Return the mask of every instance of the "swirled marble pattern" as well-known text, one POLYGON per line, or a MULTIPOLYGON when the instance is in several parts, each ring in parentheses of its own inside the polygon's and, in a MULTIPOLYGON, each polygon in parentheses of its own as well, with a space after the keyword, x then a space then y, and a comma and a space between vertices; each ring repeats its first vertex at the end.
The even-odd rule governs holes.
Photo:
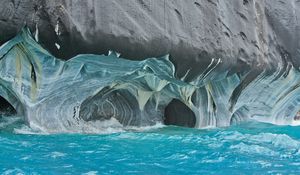
POLYGON ((231 70, 221 71, 217 69, 224 63, 219 59, 212 58, 211 62, 201 74, 188 82, 185 77, 179 78, 175 76, 175 68, 167 56, 159 58, 149 58, 142 61, 133 61, 120 58, 118 53, 111 52, 107 55, 95 55, 89 54, 79 55, 67 61, 60 60, 41 47, 33 37, 28 29, 24 28, 17 36, 4 44, 0 48, 0 96, 6 99, 24 119, 30 127, 47 132, 85 132, 86 127, 98 127, 95 123, 114 118, 118 120, 123 126, 143 126, 152 125, 159 122, 169 121, 170 124, 199 128, 206 127, 225 126, 247 120, 251 118, 279 124, 291 124, 295 122, 294 117, 300 107, 300 72, 290 64, 274 69, 265 68, 261 71, 253 70, 236 73, 231 70))

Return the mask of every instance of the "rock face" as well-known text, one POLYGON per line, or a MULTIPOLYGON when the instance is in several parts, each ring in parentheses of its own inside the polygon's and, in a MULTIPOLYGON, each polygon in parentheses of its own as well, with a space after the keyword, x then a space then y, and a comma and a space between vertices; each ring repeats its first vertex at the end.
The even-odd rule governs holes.
POLYGON ((300 26, 300 2, 296 0, 283 1, 279 0, 234 0, 230 1, 220 0, 196 0, 192 1, 170 0, 130 0, 126 1, 112 0, 88 0, 84 1, 78 0, 55 0, 51 1, 35 0, 2 0, 0 8, 0 45, 12 37, 26 24, 34 31, 38 27, 40 41, 44 47, 56 56, 67 59, 79 53, 91 53, 104 54, 110 49, 121 53, 123 58, 134 59, 142 59, 169 54, 177 69, 177 76, 181 77, 191 68, 187 79, 191 79, 202 72, 208 65, 212 58, 221 58, 223 63, 219 70, 225 70, 231 67, 233 71, 243 71, 250 68, 260 71, 263 67, 269 69, 280 66, 285 67, 290 63, 299 68, 300 26))
POLYGON ((185 78, 179 79, 175 77, 175 67, 167 56, 159 58, 148 58, 142 61, 136 61, 120 58, 116 52, 111 52, 107 55, 82 54, 65 61, 56 58, 40 46, 33 37, 28 28, 24 28, 18 35, 4 44, 0 48, 0 96, 5 103, 0 103, 0 109, 13 109, 18 115, 22 116, 29 126, 42 132, 94 132, 102 129, 103 123, 109 120, 117 120, 119 125, 125 126, 147 126, 162 123, 196 128, 226 126, 248 120, 252 118, 257 120, 279 124, 293 124, 297 119, 296 115, 300 107, 300 72, 292 64, 285 69, 277 66, 272 72, 264 68, 262 72, 250 70, 246 73, 234 73, 228 70, 221 73, 218 69, 222 64, 221 59, 213 59, 204 71, 192 81, 187 82, 185 78))
MULTIPOLYGON (((0 104, 0 110, 10 104, 19 116, 23 116, 28 125, 39 130, 49 132, 91 132, 91 128, 101 130, 102 122, 112 119, 117 120, 124 126, 149 126, 163 121, 165 108, 172 99, 184 102, 180 105, 191 105, 188 100, 196 89, 196 85, 189 84, 174 78, 175 70, 174 66, 170 61, 167 56, 159 58, 149 58, 143 61, 135 61, 119 58, 117 53, 111 51, 109 55, 97 55, 87 54, 79 55, 67 61, 57 59, 39 45, 32 36, 28 28, 24 28, 21 33, 0 47, 0 97, 8 102, 4 104, 0 104)), ((196 118, 194 115, 193 126, 195 126, 196 118)), ((183 116, 182 121, 186 121, 183 116)))
POLYGON ((299 119, 294 117, 300 109, 300 79, 299 62, 300 50, 299 13, 300 1, 296 0, 287 1, 273 0, 246 0, 218 1, 214 0, 184 1, 150 1, 140 0, 116 1, 112 0, 92 1, 59 0, 53 1, 15 1, 3 0, 0 7, 0 50, 0 96, 10 104, 18 113, 24 116, 29 125, 49 132, 70 131, 85 131, 87 126, 97 128, 97 124, 112 118, 116 119, 124 126, 139 126, 152 125, 158 122, 198 128, 214 126, 226 126, 253 118, 262 121, 283 124, 292 124, 299 119), (90 53, 107 54, 109 49, 120 52, 122 59, 115 53, 108 55, 85 55, 73 56, 79 53, 90 53), (34 32, 35 40, 26 27, 16 38, 10 39, 26 24, 34 32), (170 59, 158 57, 170 53, 170 59), (55 57, 62 58, 69 61, 60 60, 55 57))

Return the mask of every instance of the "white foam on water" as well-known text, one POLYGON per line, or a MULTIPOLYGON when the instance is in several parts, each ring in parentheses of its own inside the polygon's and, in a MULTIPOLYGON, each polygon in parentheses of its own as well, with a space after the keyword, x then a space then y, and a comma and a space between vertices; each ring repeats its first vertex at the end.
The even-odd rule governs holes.
POLYGON ((18 175, 23 175, 26 173, 24 171, 18 168, 13 168, 15 169, 9 169, 3 172, 2 174, 5 175, 17 174, 18 175))
POLYGON ((239 143, 240 144, 230 146, 230 149, 237 150, 239 152, 249 154, 257 154, 273 156, 277 156, 280 154, 266 147, 261 146, 252 144, 239 143))
POLYGON ((46 135, 50 133, 41 130, 37 130, 29 127, 27 125, 23 124, 20 128, 14 128, 13 132, 17 134, 21 134, 36 135, 46 135))
POLYGON ((98 173, 98 171, 90 171, 86 173, 81 174, 84 175, 97 175, 98 173))
POLYGON ((253 155, 272 157, 287 159, 300 156, 300 141, 297 140, 285 134, 278 134, 266 132, 257 133, 253 134, 243 133, 236 131, 220 131, 216 135, 212 136, 217 140, 208 139, 214 143, 221 143, 224 145, 230 144, 229 150, 236 154, 253 155))
POLYGON ((291 126, 300 126, 300 120, 293 120, 293 123, 292 121, 291 126))
POLYGON ((158 122, 159 123, 154 124, 156 125, 146 126, 129 126, 125 127, 125 130, 129 130, 140 131, 147 131, 155 129, 159 129, 167 126, 163 124, 158 122))
POLYGON ((70 126, 71 127, 65 128, 64 127, 54 130, 48 130, 42 126, 39 125, 33 122, 30 123, 30 127, 26 125, 22 125, 22 127, 13 129, 15 130, 13 131, 18 134, 42 134, 40 135, 47 134, 68 133, 74 133, 95 134, 108 134, 124 132, 129 131, 134 131, 141 132, 161 128, 165 126, 161 123, 156 123, 155 125, 149 126, 126 126, 124 127, 117 119, 113 118, 112 118, 108 120, 98 121, 88 121, 90 122, 81 121, 78 124, 70 126))
POLYGON ((64 157, 67 155, 65 153, 59 152, 53 152, 49 155, 50 157, 55 159, 56 158, 64 157))

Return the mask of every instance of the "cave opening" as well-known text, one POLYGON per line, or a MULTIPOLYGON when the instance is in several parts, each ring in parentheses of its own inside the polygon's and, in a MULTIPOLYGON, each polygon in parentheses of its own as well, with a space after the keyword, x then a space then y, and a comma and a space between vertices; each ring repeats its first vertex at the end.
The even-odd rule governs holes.
POLYGON ((85 121, 94 121, 101 120, 99 121, 108 120, 114 118, 118 120, 123 126, 136 126, 140 125, 141 119, 140 115, 136 109, 139 109, 138 103, 134 96, 126 89, 113 89, 106 87, 99 92, 95 95, 88 98, 82 103, 80 108, 79 117, 85 121))
POLYGON ((195 127, 196 121, 196 117, 193 111, 187 106, 184 103, 177 99, 173 99, 167 106, 165 109, 164 114, 164 124, 169 125, 173 125, 185 127, 189 127, 191 128, 195 127))
POLYGON ((21 127, 24 123, 25 122, 23 118, 21 116, 23 110, 21 106, 17 104, 17 106, 13 106, 8 100, 1 96, 0 97, 0 133, 3 132, 7 132, 11 133, 14 132, 14 129, 21 127))
POLYGON ((0 97, 0 116, 12 116, 17 114, 17 112, 15 108, 4 98, 1 95, 0 97))

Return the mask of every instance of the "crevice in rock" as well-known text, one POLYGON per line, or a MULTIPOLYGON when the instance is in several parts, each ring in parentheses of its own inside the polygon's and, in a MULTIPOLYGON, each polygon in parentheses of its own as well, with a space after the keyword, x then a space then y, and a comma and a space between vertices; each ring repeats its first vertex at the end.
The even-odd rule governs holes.
POLYGON ((250 2, 248 0, 243 0, 243 5, 246 5, 250 2))
POLYGON ((247 21, 248 20, 246 16, 242 13, 238 11, 235 12, 244 20, 247 21))
POLYGON ((173 10, 175 11, 178 18, 181 23, 183 23, 183 19, 181 13, 176 9, 173 10))
POLYGON ((211 0, 207 0, 207 2, 211 3, 212 5, 217 6, 217 3, 216 3, 211 0))
POLYGON ((244 32, 240 32, 240 36, 241 36, 243 40, 246 40, 247 38, 246 34, 244 32))
POLYGON ((225 35, 230 38, 230 36, 228 32, 224 32, 225 35))
POLYGON ((16 115, 17 113, 16 109, 4 98, 1 95, 0 98, 0 115, 10 116, 12 115, 16 115))
POLYGON ((176 99, 173 99, 167 106, 165 109, 164 116, 164 124, 169 125, 174 125, 179 126, 188 127, 192 128, 195 127, 196 121, 196 117, 193 111, 181 101, 176 99))

